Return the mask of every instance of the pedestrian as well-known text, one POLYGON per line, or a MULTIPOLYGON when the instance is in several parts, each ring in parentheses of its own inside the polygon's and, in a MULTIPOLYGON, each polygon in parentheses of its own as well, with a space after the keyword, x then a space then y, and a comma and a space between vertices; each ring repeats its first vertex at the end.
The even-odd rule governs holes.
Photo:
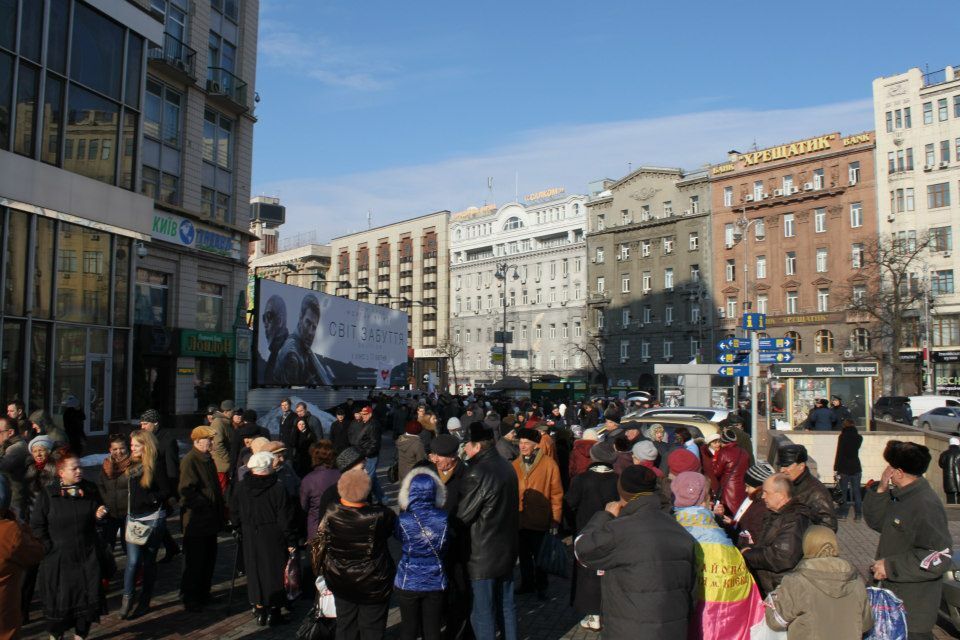
POLYGON ((664 474, 655 463, 658 455, 657 449, 653 442, 649 440, 642 440, 633 445, 631 452, 633 464, 644 466, 651 469, 658 478, 663 478, 664 474))
MULTIPOLYGON (((603 510, 606 504, 619 499, 617 488, 618 477, 613 468, 615 457, 613 450, 602 446, 594 440, 593 445, 589 452, 591 463, 585 471, 573 477, 569 491, 564 495, 564 502, 572 514, 574 523, 574 540, 580 533, 595 514, 603 510)), ((571 603, 582 618, 579 625, 585 629, 597 630, 601 629, 601 578, 597 571, 575 561, 573 578, 571 582, 571 603)))
POLYGON ((702 472, 711 484, 711 495, 717 495, 720 486, 719 481, 714 468, 714 463, 716 455, 723 443, 720 438, 720 434, 715 432, 708 435, 704 438, 704 443, 700 446, 701 452, 700 460, 702 472))
POLYGON ((670 453, 678 447, 667 442, 665 428, 660 424, 655 423, 648 429, 649 438, 653 443, 658 453, 657 465, 665 477, 669 472, 668 459, 670 453))
MULTIPOLYGON (((176 500, 176 489, 179 483, 179 475, 180 459, 178 442, 172 430, 168 429, 161 429, 160 416, 156 410, 149 409, 140 416, 140 428, 153 434, 158 442, 158 458, 157 463, 158 473, 163 473, 167 478, 167 482, 171 490, 171 499, 176 500)), ((182 551, 173 538, 169 526, 165 524, 162 542, 165 552, 162 563, 168 563, 182 551)), ((172 513, 172 507, 166 510, 168 518, 172 513)))
POLYGON ((952 538, 948 529, 945 509, 927 480, 922 477, 929 467, 931 456, 927 447, 909 442, 889 440, 882 455, 887 464, 878 483, 867 492, 864 502, 864 514, 867 525, 880 534, 875 561, 871 567, 873 576, 902 600, 905 608, 910 640, 932 639, 942 593, 942 575, 952 567, 952 538))
POLYGON ((699 458, 700 454, 699 446, 697 444, 694 440, 691 433, 688 428, 681 426, 674 431, 674 436, 678 444, 686 449, 699 458))
POLYGON ((426 452, 420 435, 423 430, 421 423, 416 421, 410 421, 404 426, 405 432, 395 441, 398 470, 398 478, 402 481, 414 466, 426 459, 426 452))
POLYGON ((715 505, 713 511, 737 547, 742 549, 754 545, 764 527, 764 519, 769 512, 762 498, 762 487, 765 480, 776 472, 770 463, 760 462, 750 467, 745 474, 746 497, 738 509, 732 516, 726 515, 722 505, 715 505))
MULTIPOLYGON (((34 507, 40 494, 48 486, 56 480, 56 461, 53 454, 54 442, 44 435, 35 437, 30 441, 29 446, 31 457, 27 462, 27 467, 24 476, 23 489, 21 495, 21 503, 17 508, 17 514, 22 521, 29 522, 34 507)), ((23 579, 21 596, 23 624, 29 623, 30 615, 30 606, 32 602, 38 574, 38 565, 27 568, 23 579)), ((109 514, 100 521, 105 521, 109 514)))
POLYGON ((305 476, 300 486, 299 498, 301 507, 306 516, 306 539, 311 542, 317 535, 317 528, 324 514, 321 510, 322 499, 326 491, 337 483, 341 474, 336 468, 336 459, 333 443, 329 440, 324 439, 311 445, 310 451, 312 467, 312 471, 305 476))
POLYGON ((426 467, 416 467, 404 477, 398 496, 400 511, 395 527, 395 536, 402 542, 401 555, 394 581, 394 592, 400 609, 401 619, 400 640, 416 640, 422 634, 423 640, 440 640, 444 595, 449 583, 443 562, 450 543, 447 512, 441 508, 445 501, 445 488, 436 473, 426 467))
POLYGON ((591 448, 598 442, 598 438, 596 430, 592 429, 585 429, 581 438, 574 441, 570 457, 568 474, 571 480, 580 474, 585 472, 593 462, 590 455, 591 448))
POLYGON ((249 602, 254 605, 254 612, 258 626, 275 626, 285 622, 281 615, 281 607, 287 602, 283 576, 289 555, 295 551, 297 542, 294 503, 277 477, 273 453, 262 451, 252 455, 247 464, 249 471, 237 487, 229 507, 234 521, 240 529, 245 571, 247 576, 249 602))
MULTIPOLYGON (((37 435, 47 435, 55 444, 55 448, 64 447, 69 447, 70 442, 65 432, 59 427, 55 423, 45 409, 37 409, 30 414, 29 421, 31 425, 32 431, 29 438, 24 438, 24 440, 31 439, 37 435)), ((78 455, 76 451, 72 453, 78 455)))
POLYGON ((127 469, 129 491, 128 495, 127 528, 131 521, 151 527, 149 534, 142 541, 133 541, 130 536, 126 535, 127 561, 124 574, 124 584, 120 615, 121 619, 136 618, 146 613, 149 609, 156 579, 156 556, 163 539, 168 502, 173 494, 167 477, 161 467, 157 439, 148 431, 136 430, 130 436, 130 464, 127 469), (136 607, 132 609, 137 571, 142 567, 142 589, 136 607))
POLYGON ((278 417, 278 433, 281 441, 293 450, 295 445, 296 429, 296 416, 293 411, 290 397, 284 397, 280 403, 280 413, 278 417))
POLYGON ((942 452, 937 463, 942 470, 942 481, 947 504, 958 504, 958 491, 960 491, 960 438, 954 437, 950 437, 948 449, 942 452))
POLYGON ((518 477, 519 505, 519 557, 521 584, 517 594, 536 592, 538 599, 545 600, 549 577, 537 564, 537 557, 545 535, 549 532, 556 533, 562 518, 563 490, 558 466, 554 459, 550 457, 539 447, 543 434, 537 429, 523 428, 517 431, 520 456, 512 463, 518 477))
POLYGON ((673 501, 672 486, 672 480, 677 477, 680 473, 687 471, 701 472, 701 466, 696 457, 685 448, 679 447, 672 450, 668 457, 668 475, 658 479, 658 488, 660 495, 662 509, 668 513, 672 513, 673 501))
POLYGON ((425 408, 418 420, 421 429, 419 436, 423 445, 424 451, 428 451, 431 443, 438 434, 438 417, 434 410, 429 408, 425 408))
POLYGON ((343 407, 338 406, 335 410, 335 414, 336 420, 332 423, 330 431, 330 438, 333 444, 335 455, 339 455, 343 450, 350 446, 349 439, 349 424, 346 419, 346 413, 343 407))
POLYGON ((127 440, 123 435, 115 434, 110 436, 108 456, 104 459, 97 482, 103 502, 107 509, 107 515, 101 519, 98 526, 100 535, 108 550, 111 554, 119 537, 121 541, 121 547, 126 553, 126 544, 123 538, 129 498, 129 478, 127 471, 131 463, 127 440))
POLYGON ((84 479, 79 460, 74 454, 67 452, 57 460, 57 478, 41 492, 31 513, 31 528, 43 544, 45 555, 41 562, 37 581, 40 589, 47 634, 57 639, 70 629, 74 630, 76 638, 86 638, 93 624, 99 621, 102 605, 101 565, 98 550, 99 541, 96 531, 96 522, 105 516, 106 512, 95 484, 84 479))
POLYGON ((387 542, 394 532, 396 516, 388 507, 369 504, 372 484, 368 473, 360 466, 356 466, 342 474, 337 484, 339 500, 328 509, 319 526, 315 549, 313 568, 316 575, 323 575, 327 586, 334 594, 337 616, 337 640, 379 640, 384 637, 390 600, 396 568, 388 550, 387 542))
POLYGON ((217 476, 216 467, 211 455, 215 431, 210 426, 197 426, 190 433, 192 448, 181 461, 178 492, 180 497, 181 523, 183 534, 184 566, 180 589, 186 611, 200 611, 209 603, 212 579, 217 555, 217 536, 224 525, 225 507, 217 476))
POLYGON ((309 431, 312 435, 313 443, 325 438, 329 435, 324 433, 322 424, 318 417, 313 415, 310 411, 306 403, 301 401, 296 404, 295 412, 299 420, 304 420, 309 431))
POLYGON ((840 519, 846 519, 851 503, 851 495, 854 508, 854 520, 860 520, 862 516, 862 506, 861 479, 862 469, 859 452, 863 439, 851 418, 845 418, 837 442, 834 466, 834 471, 837 477, 837 484, 843 495, 844 503, 836 515, 840 519))
POLYGON ((769 512, 764 519, 762 528, 754 543, 743 548, 742 553, 757 582, 763 596, 773 591, 779 584, 785 574, 794 569, 802 557, 802 544, 803 536, 810 523, 807 508, 796 500, 793 494, 794 486, 785 474, 780 473, 769 476, 763 483, 762 496, 769 512))
POLYGON ((84 431, 84 426, 86 417, 80 405, 80 400, 74 395, 69 395, 63 403, 62 416, 63 429, 67 437, 70 449, 78 455, 82 455, 83 451, 83 445, 86 440, 86 435, 84 431))
POLYGON ((873 628, 873 617, 865 586, 857 570, 846 560, 839 557, 839 545, 835 532, 819 524, 808 527, 803 538, 803 558, 795 569, 784 577, 779 587, 767 597, 766 622, 772 630, 787 631, 787 640, 859 640, 873 628))
POLYGON ((841 396, 836 395, 832 395, 830 405, 832 428, 838 430, 842 429, 846 420, 853 420, 853 416, 851 412, 847 407, 843 405, 841 396))
POLYGON ((21 581, 27 570, 39 564, 45 554, 43 545, 26 524, 18 520, 11 510, 12 498, 11 483, 7 477, 0 473, 0 640, 14 640, 20 637, 22 603, 21 602, 21 581))
POLYGON ((829 431, 833 429, 834 413, 828 408, 826 400, 822 399, 817 399, 813 410, 808 414, 807 421, 807 428, 811 430, 820 431, 829 431))
POLYGON ((34 431, 31 424, 27 418, 24 403, 18 398, 7 403, 6 410, 6 415, 13 423, 16 430, 24 440, 28 441, 37 435, 34 431))
POLYGON ((755 461, 753 453, 753 447, 751 438, 748 432, 744 428, 747 424, 741 416, 737 413, 732 413, 719 423, 722 434, 723 429, 728 427, 733 429, 733 434, 735 435, 738 446, 749 455, 749 464, 753 465, 755 461))
POLYGON ((457 517, 469 529, 470 549, 468 568, 473 596, 471 621, 476 640, 495 640, 499 622, 504 640, 517 640, 517 625, 514 604, 513 571, 518 555, 518 536, 520 520, 518 478, 515 469, 494 450, 494 433, 480 422, 469 424, 469 440, 465 447, 465 452, 470 462, 462 482, 457 517))
POLYGON ((316 437, 309 423, 312 416, 301 417, 295 414, 295 434, 292 439, 294 443, 292 447, 284 443, 286 456, 288 456, 294 472, 300 478, 306 475, 312 468, 310 453, 310 448, 316 441, 316 437))
POLYGON ((27 442, 19 434, 13 421, 6 417, 0 417, 0 475, 4 475, 8 478, 12 504, 16 510, 22 509, 23 499, 23 487, 27 465, 30 455, 27 442))
POLYGON ((811 474, 807 466, 808 454, 806 449, 803 445, 789 444, 779 447, 777 454, 777 459, 780 473, 787 475, 793 483, 793 498, 799 503, 806 507, 812 524, 822 524, 837 532, 838 524, 834 503, 828 489, 816 478, 811 474))
POLYGON ((734 427, 726 427, 721 432, 721 445, 713 460, 712 469, 718 483, 718 498, 725 508, 727 513, 731 515, 737 512, 746 495, 744 479, 747 470, 750 466, 750 457, 737 443, 734 427))
POLYGON ((373 416, 373 412, 371 406, 364 406, 359 411, 359 420, 350 425, 350 444, 358 449, 365 458, 365 467, 371 480, 373 504, 385 504, 387 499, 377 476, 377 470, 382 440, 380 426, 373 416))
POLYGON ((234 435, 231 423, 235 410, 235 406, 233 400, 223 400, 220 405, 220 411, 214 415, 214 419, 210 426, 214 429, 213 449, 211 453, 217 469, 219 483, 222 492, 225 496, 233 468, 230 454, 234 435))
POLYGON ((691 636, 704 640, 750 640, 752 627, 763 620, 763 604, 758 590, 741 554, 716 522, 710 507, 709 484, 705 477, 697 472, 687 471, 678 475, 672 483, 676 521, 697 541, 697 586, 692 619, 691 636))
POLYGON ((647 467, 631 466, 624 470, 618 481, 619 500, 608 503, 603 510, 594 515, 574 542, 576 559, 588 568, 601 572, 603 637, 612 638, 656 638, 664 640, 686 640, 696 588, 696 564, 695 540, 674 518, 661 510, 659 497, 655 495, 657 478, 647 467))

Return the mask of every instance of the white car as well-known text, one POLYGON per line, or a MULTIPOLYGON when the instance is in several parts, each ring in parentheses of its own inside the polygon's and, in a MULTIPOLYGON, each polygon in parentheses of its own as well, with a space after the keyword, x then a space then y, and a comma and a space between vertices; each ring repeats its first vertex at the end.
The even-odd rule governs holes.
POLYGON ((666 418, 688 418, 696 420, 700 419, 715 423, 719 423, 730 415, 731 410, 706 407, 659 407, 636 411, 634 415, 638 417, 651 418, 661 417, 666 418))
POLYGON ((948 406, 935 408, 922 414, 914 422, 923 429, 952 434, 956 432, 960 431, 960 407, 948 406))

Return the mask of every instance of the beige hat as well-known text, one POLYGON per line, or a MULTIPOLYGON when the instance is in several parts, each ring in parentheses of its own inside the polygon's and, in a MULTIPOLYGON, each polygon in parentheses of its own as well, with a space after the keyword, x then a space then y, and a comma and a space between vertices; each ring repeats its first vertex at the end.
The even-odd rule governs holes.
POLYGON ((274 454, 286 451, 286 446, 280 441, 270 441, 264 450, 274 454))
POLYGON ((269 450, 270 441, 264 437, 257 437, 251 442, 250 447, 251 450, 254 454, 269 450))
POLYGON ((202 425, 194 428, 191 432, 190 436, 192 441, 195 441, 203 439, 212 438, 215 436, 215 431, 209 426, 202 425))

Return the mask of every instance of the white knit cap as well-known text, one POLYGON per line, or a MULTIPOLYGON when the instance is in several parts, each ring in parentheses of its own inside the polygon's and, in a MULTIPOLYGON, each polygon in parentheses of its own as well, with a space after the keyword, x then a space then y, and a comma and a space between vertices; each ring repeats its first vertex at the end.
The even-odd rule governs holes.
POLYGON ((248 461, 247 464, 248 469, 255 472, 261 472, 272 468, 274 460, 274 456, 272 453, 265 451, 261 451, 261 452, 253 454, 248 461))

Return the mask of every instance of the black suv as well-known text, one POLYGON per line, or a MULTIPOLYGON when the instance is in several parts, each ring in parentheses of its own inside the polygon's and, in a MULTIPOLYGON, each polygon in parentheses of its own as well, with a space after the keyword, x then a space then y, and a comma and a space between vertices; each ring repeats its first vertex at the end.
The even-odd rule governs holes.
POLYGON ((912 420, 912 414, 908 414, 910 402, 908 397, 904 396, 882 396, 874 403, 873 412, 874 417, 881 420, 898 422, 905 424, 911 424, 912 420))

